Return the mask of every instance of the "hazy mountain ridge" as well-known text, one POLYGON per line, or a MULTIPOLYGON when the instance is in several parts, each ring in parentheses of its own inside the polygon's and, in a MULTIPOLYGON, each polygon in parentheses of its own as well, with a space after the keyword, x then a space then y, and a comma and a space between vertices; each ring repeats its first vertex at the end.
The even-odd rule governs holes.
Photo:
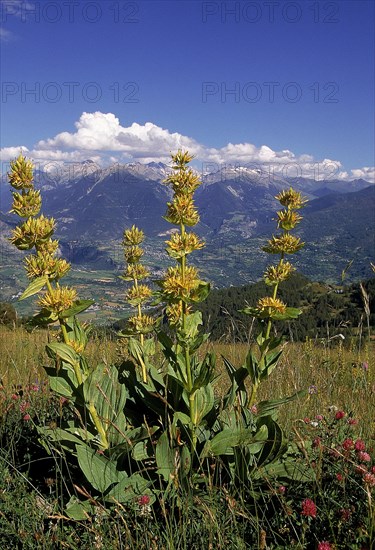
MULTIPOLYGON (((301 179, 284 180, 278 177, 271 181, 265 172, 244 167, 226 167, 216 172, 203 174, 203 185, 196 191, 196 203, 202 218, 196 230, 206 241, 215 256, 215 247, 220 240, 224 247, 243 246, 251 254, 260 239, 266 239, 275 229, 275 211, 280 204, 273 198, 282 189, 292 185, 309 198, 300 232, 307 245, 299 261, 299 266, 306 275, 331 277, 335 273, 340 273, 346 262, 355 256, 357 266, 352 271, 361 277, 370 261, 375 259, 374 240, 375 214, 375 185, 363 180, 348 181, 301 179)), ((61 239, 62 251, 71 250, 73 241, 76 247, 70 258, 72 262, 90 264, 94 255, 101 265, 112 266, 113 260, 105 257, 104 248, 121 239, 124 228, 135 224, 142 228, 148 237, 160 243, 160 250, 164 247, 163 236, 171 227, 163 218, 171 192, 162 182, 172 169, 161 163, 115 165, 102 169, 90 161, 69 166, 54 175, 37 171, 35 179, 35 186, 43 191, 43 214, 55 217, 58 223, 56 235, 61 239), (91 251, 100 250, 96 256, 91 251)), ((2 213, 0 219, 2 261, 6 263, 11 247, 5 240, 6 234, 18 221, 17 217, 6 213, 10 209, 12 196, 5 176, 1 183, 0 196, 2 213)), ((239 285, 241 268, 229 267, 225 253, 220 270, 226 274, 225 280, 216 280, 217 284, 226 284, 232 273, 239 285)), ((260 276, 261 261, 251 276, 260 276)), ((210 276, 210 261, 206 260, 205 269, 210 276)), ((211 278, 218 277, 215 272, 211 278)))

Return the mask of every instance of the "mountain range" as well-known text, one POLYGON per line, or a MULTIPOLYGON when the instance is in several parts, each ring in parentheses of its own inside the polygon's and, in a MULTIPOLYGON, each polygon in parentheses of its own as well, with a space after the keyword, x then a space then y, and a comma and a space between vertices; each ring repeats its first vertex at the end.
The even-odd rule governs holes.
MULTIPOLYGON (((227 166, 213 172, 201 174, 202 184, 194 196, 202 219, 194 230, 206 240, 207 246, 203 256, 196 255, 196 262, 217 286, 228 286, 257 280, 269 259, 259 248, 275 230, 275 210, 280 206, 274 196, 290 184, 310 200, 303 212, 304 218, 298 231, 307 247, 296 256, 297 268, 309 277, 337 281, 349 260, 354 260, 349 275, 353 279, 371 276, 370 262, 375 260, 374 239, 375 217, 375 185, 361 179, 351 181, 329 180, 270 178, 267 172, 240 166, 227 166)), ((150 242, 146 248, 155 272, 162 266, 161 258, 165 237, 172 228, 163 218, 171 193, 168 187, 162 183, 171 169, 162 163, 132 163, 101 168, 90 160, 50 172, 36 171, 35 186, 42 191, 44 215, 54 216, 58 223, 56 234, 60 240, 62 252, 74 263, 98 269, 119 268, 123 261, 121 255, 112 252, 119 244, 124 229, 134 224, 143 229, 150 242)), ((8 265, 15 253, 5 237, 18 221, 17 217, 9 213, 12 197, 6 175, 1 179, 0 196, 0 247, 2 263, 8 265)))

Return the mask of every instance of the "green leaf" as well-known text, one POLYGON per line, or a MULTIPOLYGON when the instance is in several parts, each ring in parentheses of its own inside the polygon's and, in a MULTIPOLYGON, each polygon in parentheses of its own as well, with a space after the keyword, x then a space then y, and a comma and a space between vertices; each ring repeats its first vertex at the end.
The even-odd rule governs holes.
POLYGON ((116 367, 112 365, 98 364, 83 383, 83 392, 86 403, 92 402, 95 406, 99 417, 103 419, 104 423, 110 425, 116 422, 118 416, 124 408, 127 396, 127 392, 126 387, 118 382, 118 372, 116 367))
POLYGON ((302 312, 303 311, 297 308, 287 307, 285 311, 285 313, 273 313, 271 317, 275 320, 281 320, 296 319, 302 312))
POLYGON ((277 410, 280 406, 300 398, 304 398, 307 394, 307 390, 301 390, 290 396, 274 400, 269 400, 261 401, 257 406, 257 417, 259 418, 264 416, 273 415, 277 410))
POLYGON ((47 277, 44 275, 42 276, 37 278, 33 280, 19 298, 19 301, 23 300, 39 292, 45 285, 47 281, 47 277))
POLYGON ((193 372, 197 373, 195 379, 192 390, 192 392, 200 388, 208 386, 212 382, 214 378, 215 359, 210 352, 203 358, 205 359, 201 362, 194 361, 192 368, 193 372))
POLYGON ((134 501, 139 496, 147 495, 151 498, 149 504, 152 504, 155 500, 153 493, 148 488, 151 484, 151 480, 145 480, 141 475, 136 473, 129 477, 124 476, 119 483, 116 484, 104 497, 106 501, 114 502, 115 501, 123 503, 134 501))
POLYGON ((246 357, 245 364, 246 368, 251 379, 253 385, 257 385, 259 382, 259 367, 257 359, 254 354, 250 351, 249 352, 246 357))
POLYGON ((59 395, 71 399, 74 393, 74 388, 70 382, 67 379, 60 376, 49 376, 49 384, 51 390, 59 395))
POLYGON ((259 430, 266 426, 268 433, 267 439, 260 455, 257 459, 257 468, 264 464, 274 461, 282 452, 286 450, 286 443, 283 432, 278 424, 273 420, 271 416, 260 418, 258 421, 259 430))
POLYGON ((92 505, 91 501, 87 500, 81 502, 76 496, 72 495, 67 505, 65 510, 68 516, 74 520, 81 521, 89 519, 91 515, 93 515, 95 511, 95 506, 92 505))
POLYGON ((200 281, 198 286, 192 293, 190 297, 191 300, 196 303, 204 301, 207 297, 210 292, 210 285, 209 283, 204 281, 200 281))
POLYGON ((211 410, 214 404, 214 393, 211 383, 196 390, 194 394, 195 410, 194 423, 196 427, 201 421, 211 410))
POLYGON ((173 416, 173 425, 177 425, 177 422, 180 421, 183 425, 188 426, 192 423, 191 422, 190 417, 186 414, 182 412, 175 412, 173 416))
POLYGON ((103 455, 98 454, 96 450, 86 445, 79 445, 77 448, 77 456, 80 467, 88 482, 97 490, 103 493, 113 484, 118 482, 127 476, 124 472, 119 472, 116 468, 116 464, 103 455))
POLYGON ((132 451, 132 455, 133 459, 137 461, 141 461, 149 458, 148 449, 147 450, 148 445, 147 441, 141 441, 137 443, 133 447, 132 451))
POLYGON ((253 316, 254 317, 259 317, 259 311, 257 308, 253 307, 247 307, 238 311, 241 313, 242 313, 253 316))
POLYGON ((233 448, 242 445, 247 445, 254 442, 254 434, 251 428, 243 429, 240 428, 236 429, 225 429, 214 436, 212 440, 207 442, 202 452, 202 459, 211 454, 212 456, 233 455, 233 448))
POLYGON ((68 309, 63 311, 60 315, 61 318, 65 318, 72 317, 84 311, 90 307, 91 305, 95 303, 94 300, 77 300, 72 307, 68 309))
POLYGON ((202 320, 202 316, 201 312, 197 310, 193 313, 186 316, 185 321, 185 331, 186 337, 190 338, 195 337, 195 336, 198 332, 198 327, 203 324, 202 320))
POLYGON ((243 367, 237 368, 233 365, 223 356, 222 357, 229 376, 231 381, 231 385, 224 399, 224 408, 233 405, 237 395, 240 405, 245 406, 248 399, 248 395, 244 385, 244 381, 248 375, 248 371, 243 367))
POLYGON ((278 479, 282 479, 283 478, 295 481, 308 482, 314 481, 316 475, 310 465, 303 464, 291 459, 287 459, 287 460, 264 465, 254 471, 253 476, 256 479, 267 477, 278 479))
POLYGON ((167 432, 163 432, 158 441, 156 447, 155 455, 156 461, 158 468, 157 472, 162 475, 165 481, 170 481, 170 477, 175 471, 175 452, 170 446, 169 440, 167 432))
MULTIPOLYGON (((54 442, 58 444, 57 446, 58 448, 62 447, 69 450, 73 454, 75 454, 76 445, 82 445, 88 438, 83 439, 79 437, 67 430, 60 428, 51 428, 48 426, 38 426, 38 432, 48 437, 49 440, 54 442)), ((91 439, 94 437, 91 433, 91 439)))
POLYGON ((273 350, 275 350, 279 347, 283 340, 283 336, 279 337, 270 336, 272 337, 266 339, 263 335, 263 333, 260 333, 257 338, 256 340, 259 347, 259 350, 262 354, 267 353, 273 350))
POLYGON ((40 311, 40 312, 32 317, 27 323, 27 325, 31 327, 34 326, 41 326, 50 324, 55 322, 58 321, 58 316, 54 313, 44 308, 40 311))
POLYGON ((264 359, 265 364, 261 372, 260 373, 260 380, 262 380, 268 377, 276 367, 281 356, 283 352, 281 349, 280 351, 272 353, 267 354, 264 359))
POLYGON ((51 358, 55 359, 57 356, 67 363, 73 366, 79 362, 79 356, 72 347, 64 343, 53 342, 46 345, 46 349, 47 353, 51 358))

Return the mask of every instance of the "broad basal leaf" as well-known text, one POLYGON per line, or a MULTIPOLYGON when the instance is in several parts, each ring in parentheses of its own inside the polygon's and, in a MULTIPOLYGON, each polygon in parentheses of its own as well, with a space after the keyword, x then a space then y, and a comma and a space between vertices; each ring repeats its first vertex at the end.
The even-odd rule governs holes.
POLYGON ((77 456, 80 467, 87 480, 94 488, 103 493, 109 488, 111 484, 117 483, 127 476, 124 472, 119 472, 116 468, 116 463, 111 461, 105 456, 100 454, 95 450, 86 445, 77 446, 77 456))

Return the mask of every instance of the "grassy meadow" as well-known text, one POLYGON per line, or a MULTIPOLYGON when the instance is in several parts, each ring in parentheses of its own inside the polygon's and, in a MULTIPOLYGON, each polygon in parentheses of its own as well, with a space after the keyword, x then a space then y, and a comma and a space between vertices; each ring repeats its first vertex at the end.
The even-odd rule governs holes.
MULTIPOLYGON (((35 425, 51 422, 62 422, 69 409, 50 393, 43 366, 49 362, 44 345, 56 339, 56 331, 36 329, 30 333, 22 327, 11 328, 0 325, 1 362, 0 367, 1 390, 0 397, 0 435, 3 445, 0 457, 1 482, 0 487, 0 540, 4 548, 74 548, 124 549, 241 548, 275 549, 279 548, 370 549, 367 542, 346 546, 344 530, 355 532, 354 522, 340 520, 336 532, 336 544, 318 546, 318 535, 314 535, 313 519, 306 518, 309 523, 298 525, 298 514, 292 511, 292 501, 304 502, 304 488, 293 489, 298 493, 285 499, 282 493, 272 505, 277 511, 276 518, 265 527, 265 517, 259 525, 262 508, 249 509, 245 492, 236 498, 208 492, 205 496, 195 496, 191 504, 191 513, 185 515, 178 511, 176 519, 170 511, 162 518, 149 508, 140 506, 138 511, 124 508, 120 503, 107 522, 99 507, 94 517, 85 521, 74 521, 63 513, 71 465, 65 463, 65 457, 47 456, 36 439, 35 425), (280 543, 265 543, 269 536, 280 543), (297 527, 294 537, 289 534, 296 523, 297 527)), ((374 342, 365 345, 360 352, 356 349, 348 349, 342 342, 321 340, 285 344, 282 360, 273 374, 262 385, 258 396, 259 401, 291 394, 303 388, 309 388, 308 396, 280 408, 280 423, 290 439, 296 441, 316 440, 316 418, 324 418, 325 437, 331 438, 327 445, 336 449, 346 436, 335 427, 335 411, 343 411, 348 420, 356 423, 354 441, 365 441, 370 451, 375 443, 375 381, 374 342)), ((221 357, 225 356, 236 366, 242 365, 248 350, 248 343, 225 344, 213 342, 204 345, 217 354, 215 390, 217 396, 223 395, 227 385, 227 377, 221 357)), ((121 341, 107 336, 92 336, 85 351, 92 364, 117 362, 124 353, 121 341)), ((332 504, 326 495, 320 502, 320 513, 329 516, 332 504)), ((365 492, 356 494, 352 508, 361 502, 361 510, 367 506, 365 492)), ((318 484, 314 489, 314 500, 318 502, 327 489, 318 484)), ((346 490, 354 483, 357 491, 361 489, 358 479, 353 477, 346 490)), ((275 492, 286 488, 281 484, 277 490, 272 486, 271 493, 275 500, 275 492)), ((336 506, 345 516, 344 500, 336 506)), ((331 481, 334 486, 338 472, 334 467, 331 481)), ((354 536, 366 542, 369 534, 359 535, 354 536)))
MULTIPOLYGON (((286 343, 281 362, 273 374, 260 388, 259 401, 267 399, 290 395, 303 388, 311 388, 312 393, 305 399, 293 402, 280 411, 284 427, 289 430, 298 419, 323 414, 332 406, 350 412, 354 417, 358 418, 367 437, 375 436, 375 340, 367 341, 360 350, 345 346, 341 341, 320 340, 301 343, 286 343), (363 364, 368 365, 365 371, 363 364)), ((35 329, 31 333, 22 327, 12 328, 0 325, 0 345, 2 352, 0 363, 0 378, 5 391, 12 392, 18 385, 25 386, 47 380, 43 366, 48 364, 49 360, 45 352, 45 346, 48 342, 56 340, 56 333, 52 330, 35 329)), ((224 393, 227 385, 227 376, 222 359, 222 355, 238 367, 243 364, 249 348, 247 343, 225 343, 213 342, 206 345, 202 352, 213 351, 217 357, 215 392, 219 396, 224 393)), ((94 366, 100 363, 109 364, 120 360, 125 351, 121 339, 105 336, 93 336, 90 340, 86 349, 88 360, 94 366)))
POLYGON ((198 271, 189 261, 189 255, 205 246, 198 235, 188 230, 200 221, 192 195, 202 182, 188 166, 193 157, 187 152, 172 154, 173 172, 165 181, 173 190, 173 200, 167 203, 166 220, 179 229, 170 233, 166 251, 173 263, 152 290, 147 283, 151 272, 142 262, 144 232, 135 226, 124 230, 123 248, 126 267, 121 278, 127 282, 125 297, 131 310, 120 339, 113 331, 91 327, 80 314, 88 310, 94 301, 80 298, 76 288, 59 284, 71 265, 57 255, 58 241, 52 239, 56 221, 39 215, 42 199, 33 186, 33 164, 21 155, 11 163, 10 184, 22 193, 13 193, 13 212, 27 219, 15 228, 11 241, 19 250, 36 249, 24 262, 30 281, 20 300, 39 294, 39 311, 31 323, 42 327, 29 332, 22 326, 0 327, 0 548, 131 550, 290 550, 373 550, 375 541, 375 343, 371 338, 370 295, 361 286, 367 332, 330 336, 302 342, 289 342, 278 336, 275 322, 290 322, 303 313, 278 294, 279 287, 296 269, 286 258, 305 246, 293 232, 303 217, 298 213, 307 200, 292 188, 283 190, 275 197, 283 208, 277 212, 277 233, 270 238, 262 250, 279 258, 265 269, 266 293, 241 311, 257 322, 259 334, 249 334, 249 342, 230 344, 211 342, 201 329, 202 315, 197 306, 209 296, 210 285, 199 277, 198 271), (151 305, 163 304, 162 320, 149 315, 151 305))

